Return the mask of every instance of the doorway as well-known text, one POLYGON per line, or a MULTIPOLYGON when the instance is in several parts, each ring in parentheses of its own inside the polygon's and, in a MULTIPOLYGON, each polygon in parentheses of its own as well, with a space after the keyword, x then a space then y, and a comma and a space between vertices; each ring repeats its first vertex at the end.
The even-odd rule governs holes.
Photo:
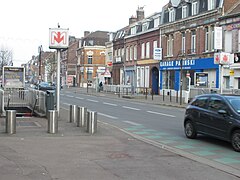
POLYGON ((152 91, 154 95, 158 95, 159 93, 159 70, 155 67, 153 67, 152 70, 152 91))

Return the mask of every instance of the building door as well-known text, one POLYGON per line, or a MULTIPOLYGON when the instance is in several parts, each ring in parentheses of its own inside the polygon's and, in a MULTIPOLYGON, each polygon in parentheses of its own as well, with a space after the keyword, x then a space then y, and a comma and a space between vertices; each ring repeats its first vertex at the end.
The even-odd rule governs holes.
POLYGON ((158 95, 159 93, 159 70, 155 67, 153 67, 152 70, 152 90, 153 94, 158 95))

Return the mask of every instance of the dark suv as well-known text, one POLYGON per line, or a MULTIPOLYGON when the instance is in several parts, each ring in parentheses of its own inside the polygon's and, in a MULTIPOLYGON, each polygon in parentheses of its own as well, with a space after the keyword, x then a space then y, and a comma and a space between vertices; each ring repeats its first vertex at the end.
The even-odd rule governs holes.
POLYGON ((227 141, 231 142, 232 146, 235 151, 240 152, 240 96, 231 95, 215 94, 206 94, 200 95, 195 97, 189 104, 186 109, 184 123, 184 127, 185 133, 188 138, 196 138, 197 134, 201 134, 208 135, 227 141))

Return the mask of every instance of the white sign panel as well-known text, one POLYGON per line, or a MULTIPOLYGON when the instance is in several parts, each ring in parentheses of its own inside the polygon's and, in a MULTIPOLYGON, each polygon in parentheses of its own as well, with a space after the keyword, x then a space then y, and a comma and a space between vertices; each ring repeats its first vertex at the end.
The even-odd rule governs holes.
POLYGON ((215 45, 214 49, 218 50, 222 50, 222 27, 214 27, 215 36, 214 37, 214 45, 215 45))
POLYGON ((49 48, 52 49, 64 49, 68 48, 69 44, 69 38, 68 29, 54 28, 49 28, 49 48))
POLYGON ((154 60, 162 60, 162 48, 154 48, 153 57, 154 60))

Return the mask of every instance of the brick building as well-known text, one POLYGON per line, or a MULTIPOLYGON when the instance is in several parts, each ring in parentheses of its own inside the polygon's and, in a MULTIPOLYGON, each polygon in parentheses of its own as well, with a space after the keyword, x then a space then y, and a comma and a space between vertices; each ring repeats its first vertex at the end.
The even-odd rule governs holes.
MULTIPOLYGON (((79 48, 77 50, 78 61, 77 66, 77 80, 78 86, 86 86, 87 82, 92 83, 98 83, 98 79, 101 75, 106 69, 106 63, 105 59, 106 57, 105 53, 106 49, 105 43, 109 41, 109 32, 103 31, 96 31, 91 33, 87 31, 84 32, 84 37, 80 40, 79 44, 79 48)), ((105 79, 101 79, 101 81, 105 81, 105 79)))
POLYGON ((215 27, 219 26, 219 18, 230 8, 229 3, 235 3, 238 1, 228 0, 199 0, 187 1, 181 0, 183 1, 170 1, 162 10, 162 22, 160 26, 161 42, 161 46, 163 49, 163 59, 160 63, 160 89, 173 89, 177 91, 181 90, 187 90, 189 82, 192 87, 219 87, 219 66, 214 63, 214 54, 216 50, 214 44, 215 27))

